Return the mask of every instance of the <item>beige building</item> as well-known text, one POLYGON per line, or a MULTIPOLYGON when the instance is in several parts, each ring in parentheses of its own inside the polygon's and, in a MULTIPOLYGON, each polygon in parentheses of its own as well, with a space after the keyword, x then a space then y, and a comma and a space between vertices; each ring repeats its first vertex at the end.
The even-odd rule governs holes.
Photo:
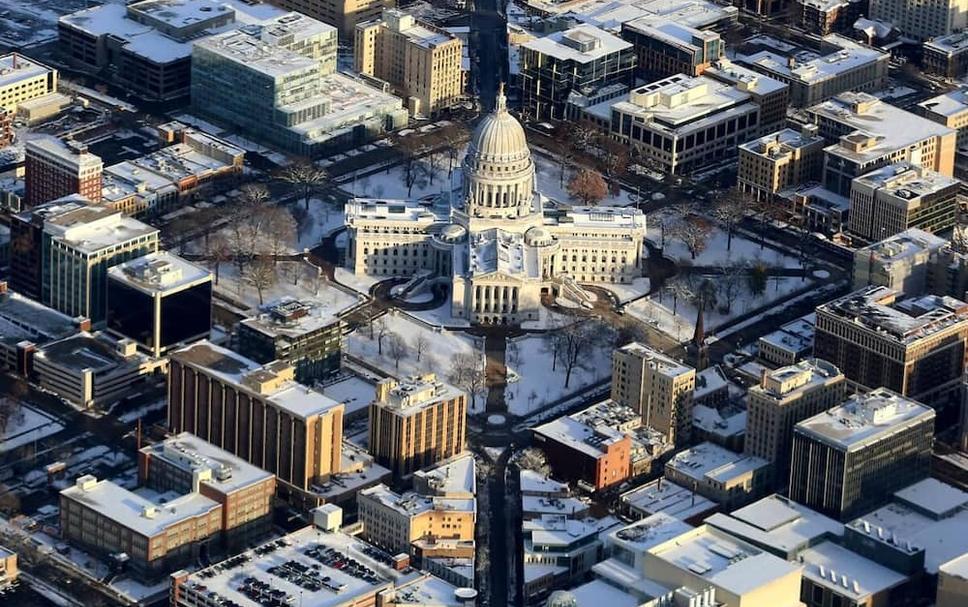
MULTIPOLYGON (((876 285, 913 295, 925 293, 931 281, 930 278, 937 265, 934 260, 938 259, 938 254, 949 241, 945 239, 916 228, 912 228, 854 251, 853 277, 853 289, 861 289, 870 285, 876 285)), ((937 294, 955 294, 942 292, 937 294)))
POLYGON ((968 553, 958 557, 939 566, 936 607, 957 607, 968 604, 968 553))
POLYGON ((18 554, 2 546, 0 546, 0 585, 8 584, 16 580, 19 576, 18 559, 18 554))
POLYGON ((357 496, 360 521, 363 525, 363 534, 367 540, 394 554, 411 552, 411 543, 421 540, 473 541, 475 536, 476 504, 475 499, 427 496, 412 492, 400 494, 393 492, 383 484, 360 491, 357 496))
POLYGON ((16 112, 20 104, 52 93, 57 91, 58 72, 54 69, 17 53, 11 53, 0 57, 0 109, 6 110, 12 113, 16 112))
POLYGON ((959 206, 960 180, 943 175, 909 162, 886 166, 854 179, 851 186, 850 201, 849 230, 867 240, 879 240, 911 228, 917 228, 934 233, 943 231, 954 226, 959 206))
POLYGON ((354 59, 357 72, 387 81, 405 97, 411 114, 430 116, 455 103, 462 95, 462 42, 458 37, 429 23, 418 21, 411 15, 399 9, 385 9, 381 19, 359 23, 355 29, 354 59))
POLYGON ((770 482, 770 462, 760 457, 737 453, 710 442, 705 442, 679 452, 665 464, 664 477, 681 486, 690 488, 698 494, 719 504, 721 508, 728 510, 742 505, 760 497, 765 493, 770 482))
POLYGON ((577 206, 545 210, 543 198, 535 193, 535 167, 522 125, 508 112, 503 93, 498 95, 495 111, 483 119, 472 136, 463 165, 463 192, 459 201, 392 201, 355 199, 345 207, 349 239, 346 264, 354 273, 375 276, 409 276, 421 270, 451 280, 451 315, 479 324, 516 324, 538 318, 541 294, 557 290, 578 299, 589 297, 576 283, 627 284, 642 276, 645 217, 639 209, 577 206))
POLYGON ((818 136, 816 128, 812 125, 803 125, 799 131, 788 128, 739 145, 738 172, 738 190, 752 196, 757 200, 769 200, 781 190, 819 179, 823 158, 824 140, 818 136))
POLYGON ((272 0, 272 4, 319 20, 338 28, 340 38, 345 41, 354 41, 354 29, 358 24, 378 18, 385 8, 392 8, 396 6, 396 0, 272 0))
POLYGON ((960 149, 968 144, 968 88, 962 87, 929 99, 918 104, 924 117, 957 131, 957 145, 960 149))
POLYGON ((643 423, 663 433, 671 443, 683 444, 688 442, 692 425, 692 404, 696 381, 696 370, 640 343, 634 342, 613 351, 612 360, 612 399, 641 413, 643 423))
POLYGON ((434 373, 402 379, 386 379, 378 383, 375 398, 369 409, 369 450, 379 464, 388 468, 398 477, 408 476, 423 468, 433 465, 463 452, 466 435, 467 398, 465 393, 438 380, 434 373))
POLYGON ((747 423, 745 442, 745 452, 772 462, 774 478, 783 479, 786 475, 795 424, 807 418, 840 404, 846 395, 846 378, 836 367, 820 359, 807 359, 796 364, 764 373, 759 385, 751 387, 748 392, 747 423))

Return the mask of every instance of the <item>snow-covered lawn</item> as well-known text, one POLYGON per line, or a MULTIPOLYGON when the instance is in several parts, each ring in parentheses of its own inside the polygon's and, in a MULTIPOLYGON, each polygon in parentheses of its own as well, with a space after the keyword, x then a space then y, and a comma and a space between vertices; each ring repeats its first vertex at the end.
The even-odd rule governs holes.
MULTIPOLYGON (((734 232, 731 247, 727 250, 728 237, 725 231, 718 226, 713 227, 704 250, 692 259, 689 250, 683 242, 674 237, 671 229, 667 226, 665 230, 665 243, 663 254, 671 259, 696 266, 718 266, 725 263, 732 264, 746 262, 761 262, 771 267, 801 268, 799 259, 794 255, 788 255, 768 246, 762 248, 760 243, 752 241, 734 232)), ((662 243, 661 227, 655 222, 648 222, 647 238, 657 247, 662 243)))
MULTIPOLYGON (((663 293, 661 303, 658 294, 630 303, 626 309, 629 314, 657 328, 678 341, 690 340, 694 332, 697 309, 693 304, 680 299, 673 316, 673 297, 663 293)), ((707 310, 704 319, 706 333, 714 333, 716 328, 726 322, 743 314, 766 307, 798 290, 811 287, 812 283, 809 279, 805 281, 798 277, 769 278, 766 289, 761 295, 754 296, 743 286, 740 294, 733 303, 729 313, 724 313, 719 309, 707 310)), ((715 283, 716 277, 711 275, 710 279, 715 283)))
POLYGON ((357 275, 346 268, 341 266, 334 269, 334 277, 337 282, 361 294, 368 295, 372 286, 389 277, 380 277, 365 275, 357 275))
POLYGON ((556 366, 549 348, 548 335, 529 334, 508 341, 507 363, 508 367, 508 383, 505 393, 506 402, 511 413, 519 416, 526 415, 570 394, 609 377, 611 373, 611 345, 602 343, 584 355, 582 367, 574 369, 567 389, 565 385, 565 367, 560 360, 556 366))
POLYGON ((367 176, 358 176, 342 183, 341 188, 359 197, 393 199, 418 199, 429 195, 447 192, 450 183, 456 189, 460 184, 460 170, 456 163, 452 175, 448 179, 448 167, 445 160, 440 169, 434 172, 432 184, 426 162, 421 162, 418 177, 408 195, 408 189, 406 184, 404 167, 400 164, 367 176))
POLYGON ((57 433, 65 428, 54 418, 39 410, 22 403, 18 410, 8 422, 8 426, 0 439, 0 453, 16 449, 31 442, 42 439, 57 433))
MULTIPOLYGON (((421 373, 434 372, 446 381, 450 365, 457 355, 465 353, 481 353, 483 345, 473 338, 461 332, 434 329, 430 329, 405 314, 391 311, 376 322, 386 319, 388 331, 402 339, 405 345, 403 353, 398 363, 390 354, 392 350, 389 344, 392 337, 385 336, 382 356, 379 352, 378 333, 375 329, 371 340, 369 329, 364 327, 351 334, 346 341, 346 352, 382 370, 389 375, 400 377, 421 373), (417 361, 416 345, 421 336, 427 343, 426 349, 417 361)), ((478 398, 478 406, 482 408, 484 399, 478 398)))
POLYGON ((632 284, 627 285, 617 284, 607 284, 602 286, 613 293, 618 299, 619 303, 624 303, 630 300, 645 294, 649 292, 650 288, 650 280, 646 277, 642 277, 634 280, 632 284))
POLYGON ((344 226, 344 213, 342 207, 314 197, 310 202, 308 212, 304 212, 304 205, 302 201, 298 201, 289 206, 297 222, 296 233, 296 249, 301 250, 317 246, 322 239, 344 226), (295 211, 296 205, 300 209, 295 211))
MULTIPOLYGON (((574 203, 566 190, 573 173, 571 169, 566 168, 563 184, 561 178, 559 163, 553 158, 532 150, 532 156, 536 170, 536 188, 542 194, 554 200, 566 203, 574 203)), ((614 196, 610 194, 598 204, 608 206, 628 206, 634 203, 635 194, 624 189, 614 196)))
POLYGON ((452 316, 452 305, 449 296, 446 301, 436 308, 429 310, 407 311, 407 313, 420 319, 426 322, 437 326, 458 327, 469 327, 470 323, 465 319, 452 316))
MULTIPOLYGON (((318 276, 316 267, 303 261, 281 261, 276 265, 277 270, 274 283, 264 288, 262 305, 268 304, 288 296, 303 301, 311 301, 326 313, 336 315, 355 305, 361 298, 337 287, 323 277, 318 276)), ((240 279, 237 267, 231 263, 221 263, 219 282, 215 288, 217 293, 223 294, 225 298, 244 305, 247 309, 255 311, 260 307, 259 292, 244 275, 240 279)))

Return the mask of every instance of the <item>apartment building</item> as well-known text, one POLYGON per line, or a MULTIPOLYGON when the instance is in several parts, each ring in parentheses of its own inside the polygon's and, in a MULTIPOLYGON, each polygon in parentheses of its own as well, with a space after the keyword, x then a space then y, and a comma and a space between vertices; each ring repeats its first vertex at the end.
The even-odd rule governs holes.
POLYGON ((953 32, 964 30, 968 22, 968 3, 964 0, 933 0, 929 2, 918 2, 914 0, 870 0, 868 16, 872 19, 891 23, 900 30, 903 35, 921 41, 949 35, 953 32))
POLYGON ((921 62, 924 71, 948 78, 958 78, 968 73, 968 32, 957 32, 925 42, 922 46, 922 57, 921 62))
POLYGON ((964 369, 968 336, 968 304, 948 296, 925 295, 908 297, 885 287, 871 286, 817 307, 817 318, 814 355, 832 363, 844 373, 853 388, 872 389, 883 386, 902 395, 939 408, 959 402, 959 387, 964 369))
POLYGON ((410 114, 430 117, 458 102, 463 95, 462 58, 462 42, 458 37, 443 29, 417 19, 403 10, 385 9, 380 19, 359 23, 355 29, 354 59, 357 72, 389 82, 406 100, 410 114))
POLYGON ((660 79, 678 74, 698 76, 715 61, 719 60, 724 53, 724 43, 720 35, 714 31, 692 27, 672 20, 658 19, 650 16, 624 22, 621 26, 621 36, 634 46, 638 73, 648 80, 660 79))
POLYGON ((133 340, 141 349, 154 357, 160 357, 170 350, 194 341, 208 338, 211 330, 212 277, 207 269, 165 251, 158 251, 112 267, 107 271, 107 330, 120 338, 133 340))
POLYGON ((705 76, 693 77, 680 74, 635 88, 627 95, 586 108, 583 117, 605 130, 669 174, 687 174, 736 154, 738 145, 760 135, 760 108, 750 94, 730 85, 705 76))
POLYGON ((97 204, 101 198, 103 164, 100 157, 88 152, 85 145, 72 141, 63 141, 51 136, 40 136, 28 140, 25 149, 25 191, 24 202, 28 208, 74 194, 78 194, 97 204))
POLYGON ((328 24, 338 29, 340 39, 353 42, 356 25, 379 18, 385 9, 394 8, 398 3, 394 0, 273 0, 272 3, 287 10, 303 14, 328 24))
POLYGON ((613 351, 612 359, 612 382, 611 395, 613 400, 640 413, 644 424, 661 432, 671 444, 688 444, 692 424, 692 404, 696 381, 696 370, 679 362, 641 343, 633 342, 613 351))
POLYGON ((471 542, 475 539, 476 501, 472 498, 456 498, 422 495, 416 492, 396 493, 383 484, 360 491, 357 496, 359 511, 359 519, 363 526, 363 537, 391 554, 414 553, 414 542, 422 541, 431 543, 452 541, 471 542))
POLYGON ((566 30, 528 41, 519 47, 519 86, 521 91, 523 112, 531 119, 565 119, 570 96, 574 94, 590 96, 605 87, 616 85, 631 86, 635 75, 636 57, 632 44, 613 34, 587 24, 582 24, 566 30))
POLYGON ((850 195, 850 211, 848 229, 867 241, 877 241, 915 227, 934 234, 954 227, 959 207, 960 181, 909 162, 902 162, 882 167, 852 180, 850 195))
POLYGON ((204 553, 209 558, 248 544, 266 534, 271 528, 271 504, 275 486, 274 476, 188 434, 181 434, 140 450, 138 455, 140 488, 131 491, 108 480, 99 480, 89 475, 79 477, 74 485, 60 492, 60 530, 64 539, 100 556, 115 559, 127 554, 127 565, 144 581, 157 581, 178 568, 194 562, 204 553))
POLYGON ((57 91, 58 71, 37 61, 16 53, 10 53, 0 56, 0 110, 4 110, 12 115, 16 113, 20 104, 36 99, 57 91))
MULTIPOLYGON (((928 292, 929 278, 933 260, 949 241, 917 228, 911 228, 887 238, 856 250, 854 254, 853 277, 853 289, 862 289, 870 285, 876 285, 911 295, 918 295, 928 292)), ((935 294, 956 296, 955 293, 937 292, 935 294)))
POLYGON ((805 125, 798 130, 787 128, 739 145, 737 185, 738 189, 758 200, 770 200, 782 190, 820 179, 825 142, 817 133, 816 126, 805 125))
POLYGON ((341 471, 343 405, 294 381, 294 368, 282 361, 262 366, 229 350, 206 341, 202 341, 171 353, 168 380, 168 425, 172 432, 188 432, 278 476, 280 495, 298 503, 317 505, 312 489, 341 471))
POLYGON ((467 397, 462 391, 437 379, 434 373, 397 380, 390 378, 382 380, 377 386, 375 397, 369 408, 369 434, 368 449, 378 463, 390 469, 396 477, 406 477, 421 469, 457 455, 464 449, 466 433, 467 397))
POLYGON ((839 520, 848 520, 881 504, 895 491, 928 476, 934 434, 935 412, 929 407, 904 397, 886 388, 878 388, 868 393, 854 395, 841 405, 798 423, 794 428, 789 487, 790 499, 839 520))
POLYGON ((747 424, 744 453, 762 458, 772 463, 774 479, 782 482, 786 481, 794 426, 800 421, 840 404, 846 396, 846 378, 836 367, 820 359, 808 359, 795 364, 764 373, 759 384, 750 388, 747 397, 747 424))
POLYGON ((808 107, 847 91, 872 91, 882 89, 887 83, 889 54, 865 46, 837 33, 822 37, 817 48, 804 48, 764 35, 756 36, 745 41, 735 60, 757 71, 789 85, 791 104, 796 107, 808 107))
POLYGON ((817 125, 819 134, 829 144, 825 151, 823 182, 825 188, 842 196, 849 196, 853 179, 882 167, 906 161, 946 176, 953 175, 956 146, 956 131, 882 101, 866 93, 848 92, 806 109, 809 121, 817 125))

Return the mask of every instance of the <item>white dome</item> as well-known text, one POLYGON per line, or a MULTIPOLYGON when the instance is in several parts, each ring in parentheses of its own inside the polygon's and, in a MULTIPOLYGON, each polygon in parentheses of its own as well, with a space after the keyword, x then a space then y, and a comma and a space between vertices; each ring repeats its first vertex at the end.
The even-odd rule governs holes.
POLYGON ((523 160, 531 156, 524 129, 520 123, 507 111, 506 100, 502 89, 497 96, 495 110, 484 118, 476 128, 470 140, 468 155, 480 163, 505 162, 513 162, 523 160))
POLYGON ((528 245, 538 247, 551 245, 554 241, 554 238, 550 232, 542 227, 536 226, 527 230, 525 234, 525 240, 528 245))

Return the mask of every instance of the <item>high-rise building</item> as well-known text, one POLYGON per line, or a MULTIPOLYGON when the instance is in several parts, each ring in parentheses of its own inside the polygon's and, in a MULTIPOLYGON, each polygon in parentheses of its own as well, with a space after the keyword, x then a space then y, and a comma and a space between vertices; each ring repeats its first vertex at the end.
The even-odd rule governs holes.
POLYGON ((959 207, 960 181, 908 162, 902 162, 883 167, 853 179, 850 192, 850 209, 848 230, 864 239, 877 241, 910 228, 918 228, 933 233, 944 231, 954 226, 959 207))
POLYGON ((462 391, 437 379, 434 373, 402 379, 385 379, 378 384, 374 400, 369 407, 369 450, 379 464, 388 468, 398 477, 408 476, 422 468, 435 464, 459 454, 465 447, 467 397, 462 391))
POLYGON ((25 205, 30 207, 74 194, 79 194, 94 202, 100 201, 102 192, 102 171, 103 165, 101 159, 88 151, 85 145, 72 141, 63 141, 51 136, 44 136, 28 140, 25 149, 25 205))
POLYGON ((870 0, 869 18, 890 23, 899 29, 902 34, 921 41, 943 36, 965 29, 968 24, 968 0, 933 0, 929 2, 919 2, 915 0, 870 0))
POLYGON ((824 514, 842 520, 847 520, 878 506, 895 491, 927 476, 929 469, 934 432, 935 412, 930 408, 884 388, 878 388, 869 393, 853 395, 841 405, 798 423, 794 428, 789 487, 790 498, 824 514))
POLYGON ((11 53, 0 57, 0 110, 6 110, 12 114, 16 112, 19 104, 57 91, 58 72, 54 69, 17 53, 11 53))
POLYGON ((211 274, 205 269, 167 252, 156 252, 110 268, 108 272, 107 299, 107 327, 109 332, 135 341, 139 347, 156 357, 161 356, 170 349, 196 340, 208 338, 211 328, 211 301, 212 293, 211 274))
POLYGON ((395 0, 272 0, 274 4, 286 9, 307 15, 337 28, 341 39, 348 41, 354 41, 354 29, 358 24, 378 18, 385 8, 393 8, 398 4, 395 0))
POLYGON ((168 381, 168 425, 172 432, 189 432, 251 463, 277 475, 281 494, 297 502, 314 504, 311 488, 341 471, 343 405, 294 381, 294 368, 282 362, 262 366, 231 351, 203 340, 171 354, 168 381))
POLYGON ((417 20, 414 16, 398 9, 385 9, 381 19, 360 23, 356 26, 354 51, 356 71, 388 82, 405 97, 410 113, 431 116, 456 103, 462 94, 462 42, 458 37, 429 23, 417 20))
POLYGON ((945 239, 916 228, 911 228, 865 247, 859 248, 854 252, 853 279, 853 289, 861 289, 870 285, 882 286, 911 295, 919 295, 925 293, 928 287, 931 261, 947 242, 945 239))
POLYGON ((821 359, 808 359, 795 364, 764 373, 759 384, 748 390, 747 423, 745 442, 745 452, 772 462, 774 479, 786 481, 793 430, 795 424, 841 403, 846 394, 846 383, 844 375, 834 366, 821 359))
POLYGON ((688 442, 692 425, 692 404, 696 378, 695 369, 677 361, 641 343, 633 342, 614 351, 612 359, 612 399, 641 413, 643 423, 665 434, 670 443, 683 444, 688 442))
POLYGON ((524 114, 533 119, 565 119, 570 94, 594 95, 600 88, 612 85, 632 85, 636 61, 632 44, 613 34, 587 24, 580 24, 572 28, 528 41, 521 45, 519 59, 519 80, 524 114))
POLYGON ((927 295, 904 298, 902 294, 885 287, 871 286, 817 307, 814 355, 832 363, 843 372, 852 386, 861 389, 884 387, 938 408, 959 402, 961 380, 965 366, 968 335, 968 304, 948 296, 927 295))
POLYGON ((737 185, 739 190, 752 196, 757 200, 770 200, 782 190, 816 180, 820 177, 823 156, 824 140, 817 135, 816 128, 811 125, 804 125, 799 131, 788 128, 739 145, 737 185))

